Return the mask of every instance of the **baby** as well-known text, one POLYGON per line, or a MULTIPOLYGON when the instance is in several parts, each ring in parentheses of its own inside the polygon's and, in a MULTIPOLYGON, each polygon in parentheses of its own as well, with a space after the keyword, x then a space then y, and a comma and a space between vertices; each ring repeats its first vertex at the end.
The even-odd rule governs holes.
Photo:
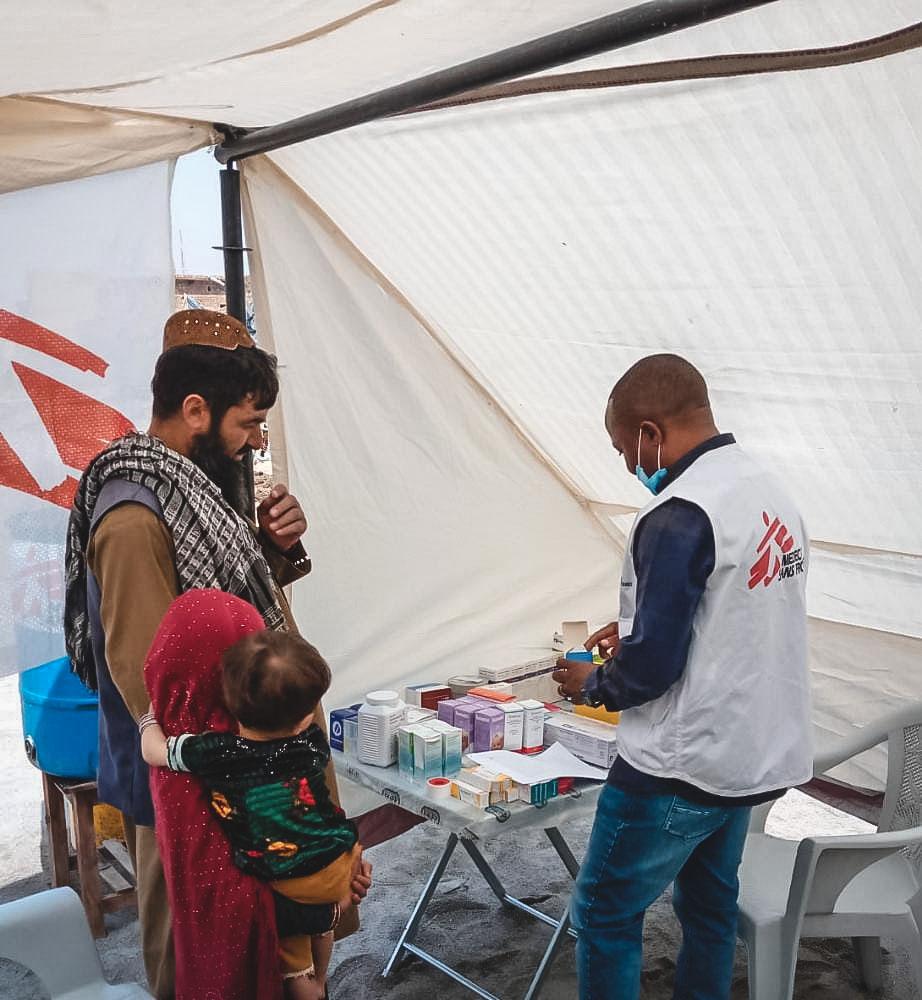
MULTIPOLYGON (((207 786, 211 805, 234 848, 235 863, 242 871, 268 882, 276 894, 278 918, 290 916, 293 905, 334 904, 334 927, 339 915, 339 902, 350 899, 350 883, 362 860, 355 826, 332 801, 323 775, 331 754, 326 736, 312 720, 317 704, 330 685, 330 669, 317 650, 298 635, 267 630, 249 634, 225 651, 222 660, 225 706, 239 724, 239 734, 212 732, 167 737, 151 713, 140 719, 142 757, 148 764, 193 773, 207 786)), ((327 995, 326 978, 333 947, 333 928, 323 934, 283 936, 280 946, 287 995, 294 1000, 321 1000, 327 995)))

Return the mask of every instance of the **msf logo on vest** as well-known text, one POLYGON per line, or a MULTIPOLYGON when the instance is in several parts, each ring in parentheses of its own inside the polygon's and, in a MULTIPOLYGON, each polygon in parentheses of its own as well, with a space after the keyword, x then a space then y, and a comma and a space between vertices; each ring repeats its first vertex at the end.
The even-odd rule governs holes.
POLYGON ((767 512, 763 511, 762 517, 766 530, 757 548, 757 560, 750 568, 750 578, 747 586, 751 590, 761 584, 766 588, 775 581, 793 577, 804 572, 804 563, 803 548, 798 546, 794 537, 778 517, 771 518, 767 512))

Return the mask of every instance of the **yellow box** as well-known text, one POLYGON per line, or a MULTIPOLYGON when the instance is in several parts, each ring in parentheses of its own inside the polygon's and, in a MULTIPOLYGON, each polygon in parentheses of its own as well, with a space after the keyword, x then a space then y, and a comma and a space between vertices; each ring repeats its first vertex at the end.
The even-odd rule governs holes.
POLYGON ((595 707, 591 707, 587 705, 575 705, 573 710, 575 714, 590 718, 613 725, 617 725, 620 719, 620 712, 607 710, 604 706, 595 707))

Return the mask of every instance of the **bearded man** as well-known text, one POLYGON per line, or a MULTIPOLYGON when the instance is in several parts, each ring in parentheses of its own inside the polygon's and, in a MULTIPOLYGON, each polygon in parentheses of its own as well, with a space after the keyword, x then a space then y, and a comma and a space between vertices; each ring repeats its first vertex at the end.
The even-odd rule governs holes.
POLYGON ((214 587, 245 599, 257 608, 269 629, 295 628, 282 588, 310 572, 310 561, 300 541, 308 526, 301 506, 283 485, 277 485, 256 510, 256 523, 240 515, 244 457, 262 444, 262 426, 279 390, 275 358, 256 347, 244 326, 234 318, 202 309, 174 313, 165 326, 164 346, 153 377, 153 417, 148 433, 131 433, 113 443, 91 462, 78 486, 68 529, 65 629, 68 652, 81 679, 99 692, 100 721, 99 800, 122 810, 136 875, 143 951, 149 982, 158 999, 173 996, 171 923, 162 864, 157 849, 147 768, 140 755, 137 721, 148 709, 150 700, 142 669, 153 637, 168 607, 182 591, 214 587))

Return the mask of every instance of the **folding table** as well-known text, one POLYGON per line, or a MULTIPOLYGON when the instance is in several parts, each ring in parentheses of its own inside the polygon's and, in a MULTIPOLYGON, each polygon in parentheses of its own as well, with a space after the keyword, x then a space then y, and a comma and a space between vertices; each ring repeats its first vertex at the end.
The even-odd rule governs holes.
POLYGON ((539 995, 551 963, 565 935, 574 933, 569 926, 568 909, 556 920, 508 893, 499 877, 481 852, 479 844, 488 839, 528 828, 541 827, 572 878, 576 877, 579 865, 559 829, 559 823, 594 813, 602 783, 582 782, 570 792, 537 806, 519 802, 492 806, 482 811, 450 797, 436 798, 425 784, 413 781, 398 772, 396 765, 386 768, 363 764, 353 757, 334 751, 333 758, 339 774, 377 793, 390 802, 414 812, 447 831, 446 845, 428 878, 382 973, 387 978, 408 955, 413 955, 439 970, 484 1000, 500 1000, 497 996, 461 974, 445 962, 417 945, 415 941, 439 883, 451 858, 460 843, 501 904, 525 912, 553 928, 553 934, 524 996, 524 1000, 533 1000, 539 995))

